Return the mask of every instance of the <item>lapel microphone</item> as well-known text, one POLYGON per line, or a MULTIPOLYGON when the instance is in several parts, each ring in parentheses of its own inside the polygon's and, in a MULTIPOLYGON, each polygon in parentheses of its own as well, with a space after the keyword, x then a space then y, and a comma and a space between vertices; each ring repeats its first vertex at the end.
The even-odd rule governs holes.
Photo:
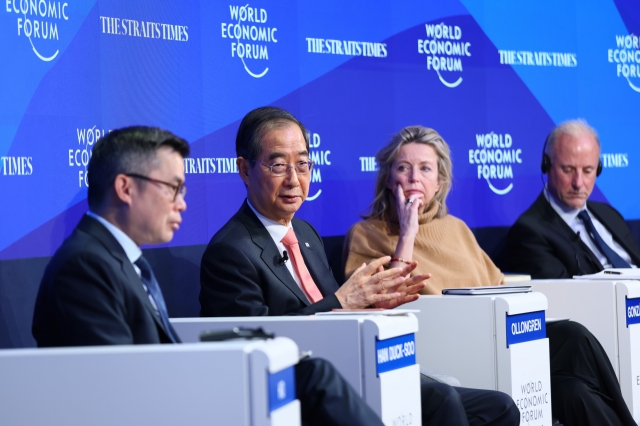
POLYGON ((283 257, 280 257, 278 261, 279 265, 284 265, 289 259, 288 254, 286 250, 284 250, 282 256, 283 257))

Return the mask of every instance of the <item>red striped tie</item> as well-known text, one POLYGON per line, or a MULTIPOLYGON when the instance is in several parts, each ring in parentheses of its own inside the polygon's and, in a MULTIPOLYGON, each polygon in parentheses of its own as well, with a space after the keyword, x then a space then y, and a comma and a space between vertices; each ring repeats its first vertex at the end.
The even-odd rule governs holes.
POLYGON ((285 236, 281 241, 285 246, 287 248, 293 262, 294 268, 301 282, 303 289, 310 300, 313 303, 317 302, 323 299, 323 297, 310 274, 304 262, 295 233, 293 228, 289 228, 285 236))

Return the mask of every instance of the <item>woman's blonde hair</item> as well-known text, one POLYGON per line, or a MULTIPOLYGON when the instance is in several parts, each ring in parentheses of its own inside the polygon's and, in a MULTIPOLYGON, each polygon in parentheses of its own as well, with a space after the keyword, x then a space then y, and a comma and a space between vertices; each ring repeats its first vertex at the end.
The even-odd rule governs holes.
POLYGON ((448 145, 436 130, 420 126, 409 126, 404 128, 392 137, 391 142, 375 154, 379 169, 375 187, 375 196, 370 208, 370 213, 362 217, 366 219, 370 218, 383 220, 390 222, 397 220, 397 213, 395 207, 395 195, 387 186, 391 173, 392 166, 402 146, 411 143, 418 143, 431 146, 437 154, 437 161, 438 179, 440 186, 433 199, 439 206, 435 217, 442 217, 447 214, 446 199, 450 190, 452 181, 452 164, 450 156, 450 149, 448 145))

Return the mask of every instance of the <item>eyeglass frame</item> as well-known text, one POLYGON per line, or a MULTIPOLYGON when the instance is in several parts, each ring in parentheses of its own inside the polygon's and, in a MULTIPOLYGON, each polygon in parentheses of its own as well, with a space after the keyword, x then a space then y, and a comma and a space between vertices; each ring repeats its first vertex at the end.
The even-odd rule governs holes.
POLYGON ((316 162, 309 160, 305 161, 301 161, 295 164, 307 163, 309 168, 307 172, 301 173, 296 170, 296 166, 292 164, 288 163, 275 163, 271 165, 268 165, 256 160, 249 160, 255 163, 262 165, 270 170, 271 174, 276 177, 280 177, 287 176, 292 168, 296 173, 298 175, 306 175, 310 173, 312 169, 316 162), (278 165, 286 165, 287 167, 284 174, 278 174, 274 173, 272 168, 278 165))
POLYGON ((148 177, 146 176, 134 173, 127 173, 123 175, 130 177, 136 178, 151 182, 153 183, 165 185, 169 187, 174 191, 174 195, 172 201, 175 202, 179 193, 184 200, 187 192, 187 188, 185 184, 181 183, 178 185, 148 177))

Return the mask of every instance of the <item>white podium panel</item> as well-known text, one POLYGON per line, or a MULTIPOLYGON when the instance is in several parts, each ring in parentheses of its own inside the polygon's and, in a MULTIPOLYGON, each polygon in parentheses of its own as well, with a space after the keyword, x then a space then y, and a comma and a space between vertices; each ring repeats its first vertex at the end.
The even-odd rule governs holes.
POLYGON ((569 279, 565 280, 533 280, 527 283, 532 286, 533 291, 543 293, 547 298, 549 306, 547 316, 551 318, 567 318, 580 323, 588 329, 599 341, 607 353, 616 373, 619 377, 617 325, 617 302, 615 282, 611 281, 579 280, 569 279))
POLYGON ((354 317, 361 325, 361 338, 363 353, 363 374, 365 378, 364 399, 380 416, 384 424, 389 426, 404 425, 421 425, 420 372, 416 357, 416 339, 418 328, 418 321, 412 313, 405 316, 380 316, 354 317), (375 406, 380 406, 379 412, 375 406))
POLYGON ((585 326, 599 341, 605 350, 619 379, 623 396, 635 420, 640 422, 640 336, 640 318, 635 314, 639 312, 634 306, 640 306, 640 281, 626 280, 615 281, 576 279, 565 280, 534 280, 529 283, 535 291, 545 294, 549 302, 548 317, 567 317, 585 326))
POLYGON ((298 348, 291 339, 280 338, 270 341, 161 345, 112 346, 71 348, 2 350, 0 354, 0 411, 3 425, 135 425, 142 424, 165 425, 187 424, 192 425, 226 424, 254 426, 300 425, 300 406, 295 394, 293 367, 298 361, 298 348))
POLYGON ((408 309, 419 309, 420 313, 416 314, 421 332, 417 337, 417 362, 429 369, 456 377, 464 387, 498 390, 507 393, 513 398, 521 413, 521 424, 545 426, 552 426, 549 356, 549 347, 546 335, 545 313, 547 306, 546 298, 541 293, 519 293, 517 294, 470 296, 421 296, 418 301, 402 306, 408 309))
POLYGON ((198 342, 201 332, 227 330, 234 327, 263 328, 280 336, 285 336, 294 340, 302 351, 312 351, 313 355, 330 361, 380 417, 386 425, 407 424, 420 425, 421 419, 419 371, 415 356, 415 335, 418 329, 418 322, 413 314, 395 316, 375 315, 330 315, 279 317, 182 318, 170 320, 184 342, 198 342))
POLYGON ((617 306, 621 307, 617 310, 620 376, 620 384, 623 395, 635 420, 640 423, 640 281, 623 281, 616 283, 617 306))

